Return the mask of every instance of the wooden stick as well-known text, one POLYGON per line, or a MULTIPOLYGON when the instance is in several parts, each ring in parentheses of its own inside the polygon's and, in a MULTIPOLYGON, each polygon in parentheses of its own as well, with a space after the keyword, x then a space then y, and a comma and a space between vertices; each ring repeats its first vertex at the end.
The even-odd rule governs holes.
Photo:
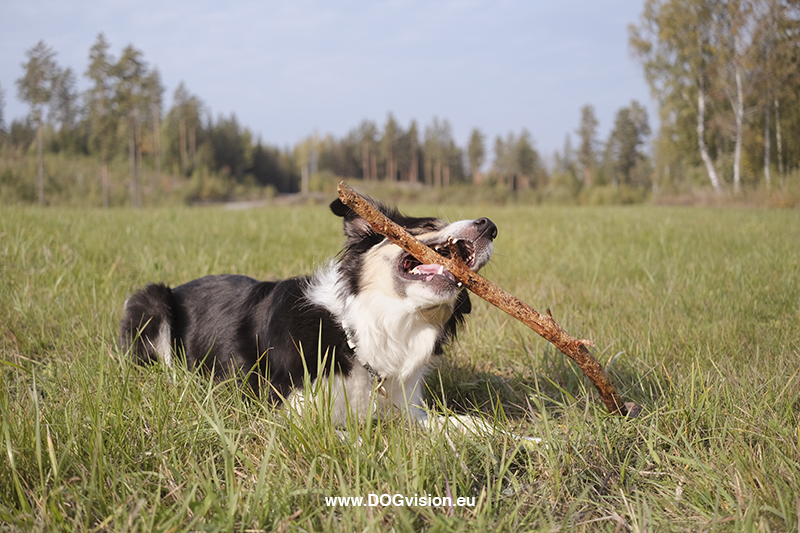
POLYGON ((595 345, 593 341, 574 338, 556 323, 551 316, 540 313, 508 292, 493 284, 469 268, 461 259, 460 254, 451 249, 451 258, 442 256, 411 235, 402 227, 390 220, 343 181, 337 186, 340 200, 368 222, 375 231, 385 236, 424 264, 433 264, 442 265, 471 291, 523 323, 554 345, 567 356, 574 360, 599 391, 601 399, 609 412, 633 417, 638 416, 641 408, 633 402, 624 403, 598 361, 592 356, 587 347, 595 345))

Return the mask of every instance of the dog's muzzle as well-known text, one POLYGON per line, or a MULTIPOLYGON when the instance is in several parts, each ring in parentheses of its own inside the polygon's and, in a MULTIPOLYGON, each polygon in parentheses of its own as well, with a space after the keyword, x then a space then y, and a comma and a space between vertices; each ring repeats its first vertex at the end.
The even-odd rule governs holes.
MULTIPOLYGON (((451 244, 455 244, 455 250, 466 265, 476 272, 490 260, 492 248, 492 242, 496 237, 498 232, 497 227, 489 218, 481 217, 466 224, 462 222, 452 224, 444 229, 433 239, 426 239, 423 235, 421 240, 428 246, 445 258, 451 258, 451 244)), ((443 265, 435 264, 423 264, 410 254, 406 253, 401 256, 398 266, 399 273, 405 279, 415 281, 429 282, 435 280, 444 280, 454 285, 460 285, 452 274, 443 265)))

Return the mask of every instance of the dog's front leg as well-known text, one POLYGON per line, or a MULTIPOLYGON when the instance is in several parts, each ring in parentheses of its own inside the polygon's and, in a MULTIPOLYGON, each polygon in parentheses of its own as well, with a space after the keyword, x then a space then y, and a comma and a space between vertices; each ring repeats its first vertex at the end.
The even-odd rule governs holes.
POLYGON ((429 416, 422 394, 424 384, 422 372, 412 379, 402 381, 398 380, 383 385, 393 406, 401 410, 408 419, 413 421, 432 431, 446 431, 455 430, 463 434, 469 434, 480 437, 485 437, 489 435, 502 434, 512 438, 526 447, 530 445, 538 445, 542 443, 542 438, 521 436, 498 428, 481 418, 474 416, 449 414, 444 416, 440 415, 429 416))
POLYGON ((424 400, 423 401, 422 392, 424 385, 422 371, 407 379, 394 378, 390 378, 385 381, 382 386, 385 393, 384 403, 387 404, 385 408, 399 410, 409 420, 419 423, 424 426, 427 426, 428 416, 424 400))
POLYGON ((388 386, 384 386, 394 407, 401 410, 408 419, 420 424, 427 429, 437 431, 455 429, 462 433, 470 433, 476 435, 484 435, 496 432, 495 428, 482 420, 473 416, 449 414, 445 416, 439 415, 429 415, 427 407, 422 397, 422 392, 424 385, 423 377, 421 373, 412 379, 402 381, 398 380, 388 386))

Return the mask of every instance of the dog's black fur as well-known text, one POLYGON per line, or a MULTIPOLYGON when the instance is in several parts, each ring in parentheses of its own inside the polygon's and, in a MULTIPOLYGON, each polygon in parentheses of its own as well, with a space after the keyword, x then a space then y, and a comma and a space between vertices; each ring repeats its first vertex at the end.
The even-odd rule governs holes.
POLYGON ((249 277, 236 275, 219 275, 200 278, 172 289, 162 284, 151 284, 128 301, 122 335, 123 345, 127 348, 127 339, 135 339, 133 354, 138 361, 144 363, 157 361, 156 348, 150 340, 157 338, 159 328, 165 323, 170 323, 171 341, 185 357, 190 370, 199 367, 221 378, 244 378, 256 395, 260 394, 263 378, 267 377, 270 384, 269 398, 276 402, 288 396, 294 386, 302 386, 306 368, 312 381, 317 377, 318 345, 328 354, 326 360, 334 370, 348 375, 352 367, 353 354, 344 332, 328 311, 319 306, 310 304, 303 296, 303 288, 309 278, 296 278, 275 282, 258 281, 249 277), (139 323, 146 324, 137 338, 135 331, 139 323))

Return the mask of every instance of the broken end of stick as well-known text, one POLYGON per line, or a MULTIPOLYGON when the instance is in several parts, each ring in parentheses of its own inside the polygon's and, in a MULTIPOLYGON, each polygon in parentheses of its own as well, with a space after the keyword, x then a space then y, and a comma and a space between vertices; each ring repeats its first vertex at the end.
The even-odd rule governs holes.
POLYGON ((352 203, 357 200, 361 196, 353 189, 343 180, 337 185, 337 191, 339 199, 346 205, 350 206, 352 209, 352 203))
POLYGON ((350 196, 357 193, 345 182, 347 181, 341 180, 337 187, 337 192, 340 198, 340 199, 344 200, 343 196, 350 196))
POLYGON ((620 410, 621 414, 629 418, 638 418, 642 411, 642 407, 634 402, 626 402, 620 410))
POLYGON ((579 346, 590 347, 595 347, 596 343, 592 340, 588 339, 576 339, 575 343, 579 346))

